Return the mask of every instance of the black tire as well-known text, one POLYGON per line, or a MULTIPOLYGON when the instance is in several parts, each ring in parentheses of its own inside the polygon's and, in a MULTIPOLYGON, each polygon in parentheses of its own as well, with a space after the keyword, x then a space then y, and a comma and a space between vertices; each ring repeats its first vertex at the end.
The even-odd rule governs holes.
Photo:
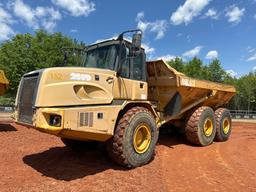
POLYGON ((201 146, 205 146, 209 145, 213 142, 216 132, 216 124, 214 112, 210 107, 202 106, 197 109, 189 118, 186 124, 185 132, 187 140, 193 144, 201 146), (206 130, 203 129, 206 127, 206 130))
POLYGON ((68 147, 73 150, 78 151, 83 150, 87 150, 96 148, 96 147, 98 143, 99 142, 93 141, 83 141, 71 139, 65 138, 61 138, 61 141, 68 147))
POLYGON ((158 130, 156 126, 155 120, 151 113, 148 109, 141 107, 133 107, 126 112, 119 120, 117 123, 114 135, 107 143, 107 150, 111 159, 117 163, 123 166, 130 168, 138 167, 148 163, 153 158, 156 144, 159 134, 158 130), (142 153, 137 152, 134 143, 134 137, 139 129, 138 127, 141 127, 141 125, 146 126, 149 134, 150 141, 147 146, 146 150, 142 153))
POLYGON ((215 139, 213 140, 221 142, 226 141, 229 139, 231 132, 232 128, 232 124, 231 115, 228 109, 224 108, 220 108, 215 111, 216 125, 216 132, 215 139))

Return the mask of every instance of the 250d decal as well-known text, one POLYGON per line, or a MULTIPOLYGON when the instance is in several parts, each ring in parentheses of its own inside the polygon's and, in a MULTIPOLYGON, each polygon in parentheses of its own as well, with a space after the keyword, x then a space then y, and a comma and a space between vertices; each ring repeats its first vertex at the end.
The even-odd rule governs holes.
POLYGON ((92 78, 91 77, 89 74, 85 74, 77 73, 74 72, 70 74, 70 80, 85 81, 91 81, 92 78))

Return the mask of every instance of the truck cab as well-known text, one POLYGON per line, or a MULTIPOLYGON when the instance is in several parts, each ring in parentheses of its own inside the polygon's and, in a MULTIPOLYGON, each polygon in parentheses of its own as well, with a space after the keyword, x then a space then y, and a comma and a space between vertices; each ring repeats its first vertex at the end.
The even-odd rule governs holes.
POLYGON ((112 40, 106 41, 92 45, 87 48, 86 54, 86 58, 84 63, 84 67, 89 68, 103 69, 110 70, 114 72, 114 77, 109 77, 107 80, 109 84, 112 84, 113 88, 113 95, 114 99, 121 99, 142 100, 146 100, 147 98, 146 68, 146 61, 144 49, 140 47, 135 48, 135 45, 130 41, 119 38, 118 40, 112 40))
POLYGON ((34 128, 40 131, 56 135, 60 137, 81 140, 90 140, 105 141, 113 136, 116 122, 121 111, 128 105, 132 105, 132 103, 140 103, 145 104, 151 107, 147 99, 148 92, 146 78, 146 69, 145 52, 141 45, 141 30, 129 31, 130 32, 135 32, 132 42, 124 39, 122 34, 116 39, 108 40, 91 45, 84 49, 84 61, 81 67, 58 67, 43 69, 25 74, 20 83, 16 99, 15 122, 34 128))

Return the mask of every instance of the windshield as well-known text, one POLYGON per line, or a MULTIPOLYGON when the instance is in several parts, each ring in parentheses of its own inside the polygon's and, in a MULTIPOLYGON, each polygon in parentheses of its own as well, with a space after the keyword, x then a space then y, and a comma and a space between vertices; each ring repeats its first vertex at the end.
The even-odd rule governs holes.
POLYGON ((98 47, 94 49, 86 51, 86 56, 84 64, 85 67, 96 68, 100 68, 114 70, 114 68, 117 50, 117 45, 108 45, 110 46, 98 47))

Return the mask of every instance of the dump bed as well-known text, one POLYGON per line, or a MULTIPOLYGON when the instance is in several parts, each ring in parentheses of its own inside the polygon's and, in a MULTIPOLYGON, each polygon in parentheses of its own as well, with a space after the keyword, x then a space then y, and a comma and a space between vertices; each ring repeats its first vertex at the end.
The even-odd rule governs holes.
POLYGON ((0 71, 0 95, 3 95, 5 92, 9 84, 9 82, 7 78, 6 78, 4 73, 1 69, 0 71))
POLYGON ((188 111, 194 107, 201 105, 209 106, 214 109, 224 105, 228 103, 231 98, 235 95, 235 89, 233 86, 202 80, 200 80, 188 77, 172 68, 166 63, 162 60, 158 60, 156 61, 151 61, 147 62, 148 82, 148 90, 149 100, 156 103, 157 111, 161 112, 166 116, 170 116, 174 118, 182 118, 184 113, 188 111))

